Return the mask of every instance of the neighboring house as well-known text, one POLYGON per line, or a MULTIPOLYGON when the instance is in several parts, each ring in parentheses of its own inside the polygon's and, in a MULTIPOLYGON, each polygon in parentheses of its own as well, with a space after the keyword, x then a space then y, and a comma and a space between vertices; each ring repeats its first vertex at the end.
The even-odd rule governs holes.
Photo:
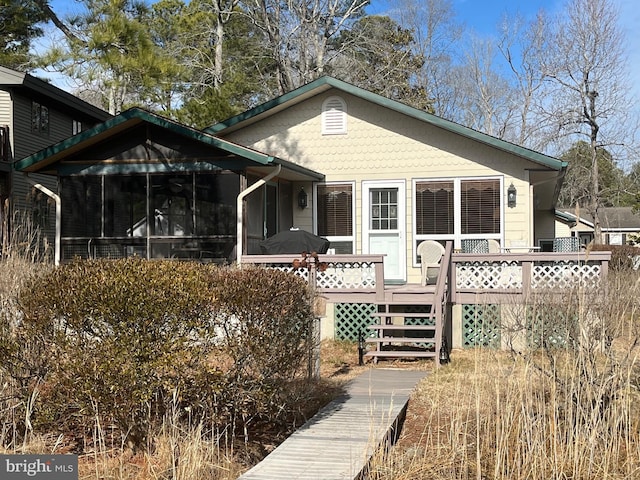
MULTIPOLYGON (((46 233, 50 244, 54 242, 55 211, 49 198, 32 186, 32 182, 12 168, 15 161, 62 140, 85 129, 107 120, 111 115, 48 83, 25 73, 19 72, 0 66, 0 227, 0 252, 6 238, 13 212, 20 210, 28 210, 32 220, 46 233)), ((57 191, 56 177, 34 174, 31 179, 34 183, 39 183, 52 190, 57 191)))
MULTIPOLYGON (((632 207, 600 207, 599 214, 604 244, 615 245, 635 244, 640 238, 640 215, 634 213, 632 207)), ((593 240, 594 225, 592 216, 583 210, 577 211, 573 209, 557 209, 556 214, 556 236, 575 236, 580 238, 582 244, 587 244, 593 240)))

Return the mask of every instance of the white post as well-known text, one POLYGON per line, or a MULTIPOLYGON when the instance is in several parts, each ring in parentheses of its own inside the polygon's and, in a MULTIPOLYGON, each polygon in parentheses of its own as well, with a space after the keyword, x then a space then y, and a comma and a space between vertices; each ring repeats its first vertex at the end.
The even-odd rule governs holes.
POLYGON ((34 181, 25 174, 25 179, 35 188, 39 190, 54 200, 56 205, 55 235, 54 250, 54 263, 57 267, 60 263, 61 255, 61 197, 43 185, 34 181))

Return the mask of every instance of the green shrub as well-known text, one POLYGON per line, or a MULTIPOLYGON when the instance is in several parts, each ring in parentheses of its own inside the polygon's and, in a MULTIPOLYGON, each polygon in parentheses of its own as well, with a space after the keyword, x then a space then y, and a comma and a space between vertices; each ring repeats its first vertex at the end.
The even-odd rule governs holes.
POLYGON ((291 274, 257 267, 245 267, 241 269, 223 269, 215 271, 213 281, 216 300, 216 314, 222 334, 219 338, 221 350, 231 363, 225 373, 225 392, 228 399, 226 416, 243 425, 269 423, 273 426, 290 422, 292 411, 299 409, 300 397, 294 386, 296 378, 300 378, 306 371, 306 361, 311 351, 313 311, 311 294, 305 281, 291 274))
POLYGON ((138 259, 121 261, 78 261, 59 267, 50 275, 40 277, 21 291, 20 300, 24 314, 22 334, 39 340, 47 364, 36 374, 44 383, 38 420, 46 425, 53 424, 72 427, 76 419, 90 419, 99 414, 128 433, 130 441, 137 445, 144 439, 152 413, 162 414, 173 389, 181 389, 185 381, 206 359, 208 347, 206 340, 212 336, 213 303, 206 273, 194 263, 148 262, 138 259))
POLYGON ((288 419, 299 398, 300 390, 292 386, 300 376, 309 352, 312 309, 311 295, 305 281, 291 274, 257 268, 221 268, 194 263, 128 259, 124 260, 73 261, 26 283, 18 296, 24 318, 0 342, 0 354, 11 355, 15 362, 4 365, 10 375, 22 379, 22 395, 25 400, 36 390, 38 400, 32 420, 34 426, 43 430, 59 430, 83 436, 99 420, 102 425, 115 425, 132 446, 141 447, 148 438, 149 431, 170 408, 191 419, 196 417, 213 427, 250 435, 258 425, 288 419))

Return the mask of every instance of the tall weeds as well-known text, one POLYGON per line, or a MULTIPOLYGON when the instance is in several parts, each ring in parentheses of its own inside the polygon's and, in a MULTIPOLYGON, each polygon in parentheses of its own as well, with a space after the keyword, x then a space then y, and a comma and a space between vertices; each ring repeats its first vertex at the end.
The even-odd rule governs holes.
POLYGON ((511 308, 519 314, 506 325, 518 342, 511 342, 509 350, 479 349, 453 352, 452 364, 438 369, 422 385, 410 403, 404 436, 390 454, 374 460, 373 479, 511 479, 540 478, 551 479, 640 478, 640 404, 638 363, 640 328, 640 292, 637 281, 627 273, 611 276, 606 295, 602 292, 574 291, 562 296, 542 295, 532 300, 527 309, 511 308), (515 336, 517 324, 524 330, 515 336))
MULTIPOLYGON (((14 329, 22 316, 18 303, 18 293, 36 274, 45 272, 52 267, 44 262, 48 255, 47 250, 39 247, 42 243, 40 231, 25 212, 15 211, 11 222, 2 222, 2 241, 0 253, 0 337, 1 341, 10 343, 14 329)), ((11 366, 18 363, 13 351, 8 344, 2 344, 2 350, 9 353, 2 358, 2 366, 0 370, 0 444, 11 450, 22 449, 32 438, 31 418, 38 392, 38 385, 28 385, 30 395, 21 395, 25 386, 20 384, 21 380, 27 381, 28 375, 15 377, 7 374, 11 366)), ((36 357, 39 353, 29 345, 24 345, 24 351, 32 351, 36 357)))

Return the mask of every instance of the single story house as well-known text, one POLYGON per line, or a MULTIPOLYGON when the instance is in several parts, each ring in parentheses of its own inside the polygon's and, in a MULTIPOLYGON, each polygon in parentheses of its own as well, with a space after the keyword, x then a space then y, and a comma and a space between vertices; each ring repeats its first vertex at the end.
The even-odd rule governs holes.
MULTIPOLYGON (((57 179, 56 201, 61 211, 56 243, 61 261, 76 257, 118 257, 137 255, 147 258, 185 258, 222 262, 259 254, 261 241, 293 226, 329 239, 331 254, 352 256, 375 255, 384 257, 384 285, 420 285, 422 274, 417 245, 426 240, 449 242, 459 251, 467 240, 490 240, 504 251, 535 248, 541 240, 556 237, 555 204, 568 163, 479 132, 330 77, 323 77, 227 120, 200 131, 140 109, 132 109, 26 157, 15 163, 15 169, 26 175, 48 175, 57 179)), ((341 334, 335 317, 342 315, 337 307, 328 310, 323 337, 341 334)), ((346 307, 350 317, 371 310, 346 307)))

